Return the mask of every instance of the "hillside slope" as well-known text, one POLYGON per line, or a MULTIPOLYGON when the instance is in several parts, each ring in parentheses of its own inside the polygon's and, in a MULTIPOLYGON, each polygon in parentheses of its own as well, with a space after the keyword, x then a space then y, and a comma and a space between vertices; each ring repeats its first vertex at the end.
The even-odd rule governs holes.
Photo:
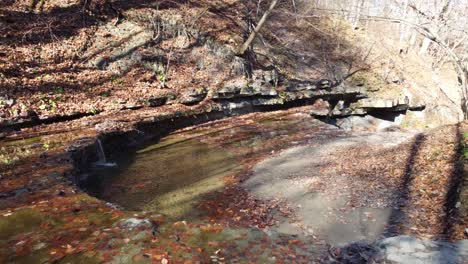
MULTIPOLYGON (((74 118, 98 113, 158 106, 165 104, 196 104, 216 98, 218 93, 238 94, 241 89, 265 90, 262 95, 280 94, 283 98, 290 95, 281 93, 297 90, 297 83, 329 80, 333 83, 347 76, 344 86, 365 88, 371 98, 354 108, 399 110, 403 103, 405 110, 426 108, 424 113, 410 113, 398 122, 409 126, 434 125, 457 122, 460 115, 455 75, 449 69, 441 73, 441 77, 427 73, 432 71, 426 59, 410 54, 401 57, 390 48, 395 44, 380 25, 369 26, 367 30, 355 29, 339 19, 314 15, 313 10, 295 14, 290 3, 283 3, 275 10, 255 41, 253 50, 242 57, 235 56, 235 49, 242 44, 253 24, 266 8, 250 1, 228 0, 204 1, 108 1, 107 5, 95 0, 87 11, 75 0, 64 1, 46 0, 44 6, 29 10, 29 0, 2 2, 0 9, 0 121, 3 126, 41 119, 45 120, 63 117, 74 118)), ((356 110, 351 106, 348 112, 340 110, 345 115, 356 110)))

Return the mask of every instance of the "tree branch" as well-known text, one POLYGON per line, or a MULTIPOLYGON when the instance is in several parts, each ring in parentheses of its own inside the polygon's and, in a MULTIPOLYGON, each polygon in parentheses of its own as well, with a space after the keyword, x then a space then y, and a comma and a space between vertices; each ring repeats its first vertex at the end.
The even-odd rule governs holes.
POLYGON ((246 41, 237 52, 237 55, 243 55, 247 49, 248 49, 258 33, 260 31, 264 24, 267 20, 270 14, 277 4, 279 0, 272 0, 268 10, 265 12, 259 22, 255 28, 251 33, 246 41))

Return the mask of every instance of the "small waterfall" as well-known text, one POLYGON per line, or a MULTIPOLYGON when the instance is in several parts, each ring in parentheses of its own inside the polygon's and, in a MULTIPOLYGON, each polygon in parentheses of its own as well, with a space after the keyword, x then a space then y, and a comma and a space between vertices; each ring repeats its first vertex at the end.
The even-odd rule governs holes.
POLYGON ((112 162, 107 162, 107 161, 102 143, 98 137, 97 142, 97 152, 98 160, 95 164, 96 166, 103 167, 116 167, 117 165, 116 163, 112 162))
POLYGON ((98 162, 101 163, 107 163, 107 161, 104 150, 102 144, 103 143, 99 140, 101 139, 97 139, 97 150, 98 160, 99 158, 98 162))

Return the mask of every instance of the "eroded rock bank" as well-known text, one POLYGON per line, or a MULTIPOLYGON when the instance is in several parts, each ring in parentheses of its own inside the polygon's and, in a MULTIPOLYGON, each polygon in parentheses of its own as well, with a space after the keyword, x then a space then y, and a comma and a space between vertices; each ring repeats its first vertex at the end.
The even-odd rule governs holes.
POLYGON ((252 10, 262 9, 252 1, 111 1, 94 14, 85 11, 81 1, 50 1, 41 2, 41 10, 24 12, 25 1, 8 1, 0 10, 1 33, 0 72, 0 164, 0 263, 179 263, 188 260, 197 263, 251 262, 278 263, 322 261, 335 262, 355 251, 360 263, 365 256, 394 260, 395 255, 409 254, 407 260, 425 256, 457 260, 465 254, 463 244, 423 242, 414 237, 423 237, 434 240, 461 240, 466 226, 466 180, 464 175, 465 123, 414 135, 399 129, 408 127, 421 129, 460 121, 459 97, 454 78, 426 78, 419 73, 433 71, 425 60, 405 63, 410 58, 379 49, 374 53, 367 35, 332 17, 303 16, 293 20, 287 7, 280 7, 263 29, 262 35, 245 56, 235 54, 250 29, 252 10), (378 242, 352 243, 346 247, 337 244, 402 234, 412 235, 378 242), (381 132, 373 135, 356 133, 356 128, 381 132), (411 248, 394 249, 411 240, 411 248))
MULTIPOLYGON (((147 28, 129 19, 120 24, 97 29, 102 34, 83 51, 88 69, 78 71, 78 76, 86 77, 64 88, 56 87, 37 102, 20 96, 16 99, 4 98, 3 109, 9 111, 2 121, 0 204, 2 244, 0 258, 3 262, 58 261, 112 262, 177 262, 188 259, 201 262, 230 260, 234 261, 285 262, 294 260, 305 263, 319 256, 322 248, 312 236, 296 237, 296 233, 273 228, 281 219, 292 217, 297 207, 279 199, 269 199, 248 192, 239 185, 248 178, 251 168, 259 161, 283 149, 308 142, 318 144, 346 133, 335 126, 327 125, 313 118, 310 114, 320 112, 321 117, 332 119, 360 117, 375 113, 393 116, 422 110, 425 105, 399 91, 380 100, 373 85, 359 80, 337 83, 315 76, 302 80, 282 74, 274 67, 256 67, 252 61, 234 55, 232 48, 192 28, 187 29, 183 18, 150 13, 147 18, 156 18, 163 28, 161 46, 154 45, 154 27, 147 28), (177 161, 177 154, 192 155, 194 148, 199 156, 209 152, 226 154, 235 166, 204 166, 208 171, 205 176, 195 172, 200 167, 191 167, 190 180, 180 175, 177 183, 156 179, 166 163, 177 161), (97 151, 98 145, 102 145, 109 160, 127 169, 129 173, 113 178, 115 172, 111 171, 109 180, 96 185, 99 190, 81 189, 97 179, 91 168, 100 158, 97 151), (92 83, 87 73, 96 74, 96 68, 104 84, 95 91, 67 94, 70 89, 92 83), (173 75, 170 83, 165 69, 171 60, 178 62, 182 69, 195 74, 191 81, 173 75), (157 162, 132 162, 134 158, 151 159, 151 152, 157 157, 162 153, 170 159, 157 162), (166 136, 173 132, 181 135, 164 147, 166 152, 158 152, 160 144, 168 144, 166 136), (156 143, 156 147, 145 150, 139 155, 133 152, 148 142, 156 143), (129 154, 130 158, 127 165, 121 162, 120 156, 129 154), (25 104, 33 106, 38 103, 39 110, 29 111, 25 104), (260 114, 226 118, 252 112, 265 112, 260 114), (172 148, 167 146, 177 146, 177 153, 171 153, 172 148), (187 126, 193 131, 177 131, 187 126), (115 39, 127 38, 126 41, 115 43, 115 39), (143 74, 133 67, 145 68, 143 74), (136 80, 138 89, 130 89, 136 80), (160 164, 162 168, 153 168, 153 164, 160 164), (266 112, 280 109, 290 109, 277 112, 266 112), (190 142, 188 149, 181 142, 190 142), (138 173, 140 177, 126 177, 138 173), (15 222, 19 228, 10 228, 15 222), (128 73, 125 79, 118 77, 128 73), (206 122, 223 119, 213 123, 206 122)), ((66 72, 65 76, 72 78, 75 72, 66 72)), ((175 171, 176 175, 184 173, 184 169, 175 171)), ((223 164, 222 160, 207 160, 223 164)))

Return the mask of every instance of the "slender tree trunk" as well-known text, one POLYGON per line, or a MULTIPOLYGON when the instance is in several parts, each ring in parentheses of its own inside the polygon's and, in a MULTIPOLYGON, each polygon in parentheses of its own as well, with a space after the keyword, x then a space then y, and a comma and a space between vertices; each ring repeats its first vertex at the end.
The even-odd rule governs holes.
MULTIPOLYGON (((406 42, 407 38, 407 26, 403 24, 400 24, 400 35, 399 42, 400 50, 402 46, 407 46, 402 43, 406 42)), ((407 19, 408 9, 408 0, 405 0, 403 8, 403 19, 407 19)))
POLYGON ((364 0, 363 0, 356 2, 356 12, 354 18, 353 24, 353 28, 357 28, 359 24, 360 16, 361 15, 364 4, 364 0))
POLYGON ((429 49, 431 42, 431 41, 428 37, 424 38, 423 42, 420 49, 418 53, 419 55, 426 54, 428 49, 429 49))
POLYGON ((255 28, 251 33, 248 38, 245 42, 240 48, 237 53, 237 55, 243 55, 248 48, 249 48, 256 36, 263 26, 264 24, 267 20, 270 14, 277 4, 279 0, 272 0, 268 10, 265 12, 259 22, 255 28))

